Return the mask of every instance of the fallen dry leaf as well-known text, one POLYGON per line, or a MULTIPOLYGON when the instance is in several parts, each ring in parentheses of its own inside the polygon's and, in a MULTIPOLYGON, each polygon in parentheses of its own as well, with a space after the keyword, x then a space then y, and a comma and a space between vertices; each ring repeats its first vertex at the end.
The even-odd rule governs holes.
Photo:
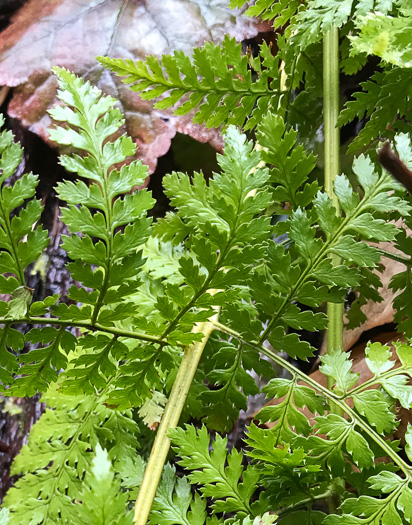
MULTIPOLYGON (((382 298, 381 303, 376 303, 372 301, 368 301, 362 308, 367 320, 360 326, 351 330, 344 330, 343 341, 343 346, 345 350, 351 349, 364 332, 383 325, 393 323, 395 311, 393 307, 394 294, 391 288, 389 288, 389 283, 393 276, 401 272, 405 271, 405 265, 386 257, 382 257, 382 263, 385 269, 379 275, 383 286, 379 289, 379 293, 382 298)), ((403 254, 394 247, 392 243, 386 242, 382 242, 377 245, 384 250, 398 254, 403 254)), ((408 236, 412 233, 408 230, 408 236)), ((325 349, 323 347, 321 354, 325 349)))
POLYGON ((21 121, 24 126, 48 141, 48 130, 51 120, 46 112, 55 102, 57 83, 50 71, 51 66, 57 65, 71 70, 94 83, 105 92, 117 98, 126 118, 126 129, 136 142, 139 149, 138 154, 153 172, 158 157, 166 153, 176 132, 184 133, 201 142, 208 142, 218 150, 223 145, 217 130, 207 130, 201 126, 192 124, 190 116, 180 117, 153 109, 153 103, 141 99, 95 61, 97 55, 123 58, 144 59, 149 53, 159 56, 178 50, 188 53, 208 40, 221 41, 225 32, 239 40, 255 37, 259 29, 255 22, 227 8, 227 0, 76 0, 30 0, 18 13, 10 26, 0 34, 0 85, 15 87, 8 109, 9 115, 21 121))

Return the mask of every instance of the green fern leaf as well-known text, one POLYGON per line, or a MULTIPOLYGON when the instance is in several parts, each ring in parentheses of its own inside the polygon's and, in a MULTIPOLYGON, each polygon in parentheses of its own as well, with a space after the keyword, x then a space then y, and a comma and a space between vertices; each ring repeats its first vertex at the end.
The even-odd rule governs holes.
POLYGON ((125 77, 124 82, 131 85, 131 89, 140 93, 141 97, 146 100, 161 98, 154 106, 159 109, 166 109, 178 105, 175 114, 183 115, 196 110, 193 121, 200 124, 204 123, 208 127, 217 127, 224 123, 242 126, 251 113, 253 122, 247 125, 247 129, 253 127, 270 106, 276 107, 280 95, 279 82, 278 59, 272 56, 267 45, 263 43, 261 54, 264 61, 264 68, 259 60, 255 60, 253 64, 258 78, 253 80, 248 64, 248 57, 241 54, 241 45, 226 36, 221 46, 208 42, 201 48, 193 49, 193 65, 183 52, 175 51, 173 55, 164 55, 160 61, 153 56, 147 57, 146 62, 99 57, 99 62, 120 76, 125 77))
POLYGON ((245 470, 242 464, 242 454, 233 449, 229 455, 226 448, 227 440, 217 436, 211 453, 209 449, 209 436, 204 426, 197 433, 195 428, 187 425, 185 430, 178 428, 170 431, 170 436, 175 449, 181 459, 178 463, 191 471, 188 477, 191 483, 198 483, 202 485, 201 492, 206 497, 211 497, 215 500, 212 507, 214 512, 235 513, 238 518, 253 514, 250 505, 250 500, 255 490, 259 475, 250 465, 245 470))
POLYGON ((345 451, 349 454, 354 464, 362 468, 371 467, 374 463, 374 455, 366 439, 355 429, 353 425, 341 416, 334 414, 329 414, 325 416, 317 416, 314 429, 328 438, 322 438, 317 435, 312 435, 307 438, 299 435, 294 442, 294 447, 300 447, 308 453, 307 462, 314 465, 324 464, 338 475, 343 475, 345 471, 345 451))
POLYGON ((270 182, 276 186, 273 191, 273 201, 280 205, 274 210, 279 213, 285 213, 285 205, 288 204, 292 210, 309 205, 318 190, 316 182, 301 188, 308 178, 315 166, 315 157, 305 152, 302 146, 296 146, 296 139, 297 134, 293 129, 285 133, 286 127, 281 117, 272 113, 267 113, 257 128, 257 141, 264 148, 262 152, 262 160, 272 166, 270 173, 270 182))
POLYGON ((357 118, 361 119, 365 117, 369 119, 358 135, 350 144, 348 152, 355 153, 380 137, 392 139, 398 129, 403 130, 402 120, 410 111, 409 103, 410 97, 410 73, 408 69, 394 68, 373 74, 371 79, 361 84, 363 91, 354 94, 354 100, 347 102, 345 108, 341 113, 338 120, 339 127, 357 118))
POLYGON ((39 524, 48 520, 52 523, 73 523, 73 500, 82 500, 83 478, 84 474, 90 471, 96 447, 100 441, 105 448, 109 450, 111 457, 121 457, 135 451, 137 445, 136 436, 136 425, 130 418, 130 413, 117 414, 105 406, 109 385, 99 395, 74 397, 64 395, 55 384, 54 389, 48 391, 45 399, 50 407, 32 428, 29 441, 15 461, 12 468, 14 474, 22 473, 23 475, 6 496, 4 504, 11 512, 11 524, 32 525, 34 518, 39 524), (118 443, 121 450, 114 448, 118 443))
MULTIPOLYGON (((213 307, 234 301, 239 292, 238 285, 244 284, 249 277, 251 267, 257 260, 270 231, 269 219, 261 214, 271 201, 264 185, 269 177, 267 170, 258 168, 260 153, 252 150, 252 145, 234 127, 228 127, 224 155, 217 157, 223 171, 206 184, 202 175, 196 174, 191 182, 187 176, 175 173, 164 178, 164 185, 179 218, 188 228, 192 256, 183 256, 178 259, 179 272, 186 285, 179 288, 168 283, 165 289, 165 296, 157 298, 155 306, 163 319, 159 333, 173 343, 188 344, 199 336, 190 332, 194 323, 206 320, 213 312, 213 307), (213 289, 221 291, 215 295, 208 292, 213 289)), ((148 328, 148 320, 138 319, 139 326, 148 328)), ((160 228, 163 233, 166 229, 167 217, 160 228)))
POLYGON ((254 466, 258 469, 262 476, 261 483, 266 489, 266 496, 269 508, 279 508, 282 514, 283 505, 297 506, 304 503, 307 493, 316 494, 321 494, 321 487, 328 483, 328 473, 321 470, 320 465, 306 463, 306 453, 300 448, 295 448, 291 451, 288 447, 278 446, 277 434, 270 429, 259 428, 252 424, 248 430, 246 441, 249 447, 247 454, 252 458, 254 466))
MULTIPOLYGON (((38 182, 38 178, 31 174, 27 174, 10 185, 4 184, 15 171, 22 159, 22 150, 19 144, 13 142, 12 132, 2 131, 0 135, 0 223, 0 246, 2 250, 0 254, 0 268, 3 273, 11 273, 15 275, 19 286, 25 286, 24 271, 27 266, 39 257, 41 253, 48 243, 48 237, 47 232, 33 226, 37 224, 42 211, 41 201, 33 199, 38 182), (11 212, 23 205, 26 199, 32 199, 24 208, 11 219, 11 212)), ((9 280, 8 293, 15 291, 17 286, 13 289, 10 284, 18 284, 13 280, 9 280)), ((0 117, 0 126, 4 125, 4 118, 0 117)))
POLYGON ((391 16, 386 16, 378 12, 357 18, 356 23, 357 35, 351 38, 352 48, 352 54, 355 55, 360 53, 380 56, 385 62, 402 67, 410 67, 412 58, 412 49, 407 36, 408 29, 411 25, 411 6, 409 1, 404 4, 399 5, 400 16, 395 17, 391 16))
MULTIPOLYGON (((61 144, 70 144, 86 152, 86 157, 63 155, 60 161, 66 169, 92 181, 88 188, 82 181, 77 183, 63 182, 58 185, 58 195, 70 205, 63 212, 62 220, 69 226, 72 236, 64 239, 63 246, 75 263, 70 268, 74 278, 83 282, 82 271, 92 278, 93 286, 99 293, 92 315, 94 322, 103 311, 108 315, 113 309, 109 304, 115 303, 118 296, 114 292, 119 285, 123 285, 122 296, 128 296, 128 281, 134 278, 143 261, 140 253, 135 248, 145 242, 149 234, 150 220, 146 218, 147 210, 153 206, 154 202, 149 193, 145 190, 121 197, 125 193, 143 184, 148 170, 139 162, 133 162, 119 170, 113 169, 114 164, 124 162, 127 157, 135 153, 135 147, 130 137, 122 136, 113 141, 106 140, 123 125, 123 117, 115 107, 115 99, 105 96, 97 89, 63 69, 55 68, 61 89, 59 96, 65 106, 52 109, 50 113, 55 120, 69 123, 67 128, 58 127, 50 131, 51 138, 61 144), (98 265, 91 275, 84 263, 98 265), (120 226, 126 226, 123 233, 114 231, 120 226), (91 241, 91 236, 100 240, 95 244, 91 241), (77 236, 78 231, 86 234, 81 238, 77 236), (90 207, 97 208, 98 212, 92 213, 90 207)), ((72 288, 73 298, 78 301, 77 291, 72 288)), ((135 290, 134 284, 130 282, 131 292, 135 290)))
POLYGON ((157 492, 150 516, 150 525, 186 525, 189 523, 192 525, 203 525, 206 520, 206 500, 196 493, 194 498, 192 497, 190 486, 186 478, 177 478, 174 468, 166 464, 157 492))
POLYGON ((262 422, 274 422, 275 424, 271 430, 272 440, 276 441, 276 446, 283 443, 290 443, 296 433, 306 435, 310 432, 311 428, 307 418, 296 407, 301 408, 305 406, 314 414, 323 414, 325 409, 324 400, 311 389, 307 387, 299 385, 295 381, 277 378, 271 380, 263 389, 268 397, 276 399, 284 399, 275 405, 265 407, 260 410, 258 417, 262 422))
POLYGON ((114 473, 107 452, 98 444, 96 447, 96 454, 93 460, 90 470, 86 474, 83 486, 80 495, 81 502, 74 506, 74 513, 76 516, 76 522, 80 525, 132 525, 133 521, 132 517, 132 513, 127 511, 127 494, 121 492, 120 481, 114 478, 114 473))
POLYGON ((361 496, 358 498, 349 498, 344 501, 341 507, 344 514, 340 516, 335 514, 326 517, 324 523, 328 525, 350 525, 367 524, 392 523, 401 525, 405 520, 410 521, 412 517, 412 508, 410 504, 412 494, 412 490, 408 487, 408 483, 403 480, 396 475, 388 472, 385 472, 372 477, 368 480, 372 487, 377 489, 384 493, 389 493, 388 497, 376 498, 368 496, 361 496))
MULTIPOLYGON (((31 174, 26 174, 13 182, 9 181, 22 159, 22 150, 19 144, 14 142, 12 133, 8 131, 1 131, 0 137, 0 272, 13 275, 6 277, 1 275, 0 288, 2 293, 10 294, 11 298, 8 304, 1 302, 2 315, 6 319, 12 320, 25 318, 30 306, 33 291, 26 286, 24 272, 27 266, 37 259, 48 244, 48 234, 37 225, 43 208, 39 200, 33 199, 38 182, 38 178, 31 174), (32 199, 25 205, 27 199, 32 199)), ((11 373, 17 370, 18 361, 10 349, 17 351, 22 349, 22 344, 20 338, 13 337, 15 330, 6 325, 2 330, 3 336, 0 351, 1 358, 0 379, 3 383, 9 385, 13 382, 11 373)), ((0 126, 4 125, 4 118, 0 115, 0 126)))
POLYGON ((57 380, 59 370, 66 368, 68 360, 66 355, 75 348, 76 340, 75 336, 63 328, 57 329, 50 327, 45 327, 40 329, 32 329, 26 336, 26 341, 35 344, 40 343, 47 346, 40 347, 20 356, 19 360, 22 365, 19 370, 19 376, 8 390, 8 394, 20 396, 33 396, 39 391, 46 391, 49 384, 57 380))
POLYGON ((355 374, 352 370, 352 363, 348 353, 341 350, 339 350, 331 354, 325 354, 322 358, 322 363, 319 370, 324 374, 335 381, 335 389, 342 394, 346 394, 350 388, 354 386, 359 381, 359 374, 355 374))
POLYGON ((310 44, 319 41, 324 33, 333 27, 342 27, 348 21, 351 16, 355 17, 360 15, 364 15, 374 9, 385 14, 389 13, 398 2, 397 0, 346 0, 342 1, 334 0, 310 0, 305 10, 302 10, 297 16, 297 41, 302 49, 306 48, 310 44))

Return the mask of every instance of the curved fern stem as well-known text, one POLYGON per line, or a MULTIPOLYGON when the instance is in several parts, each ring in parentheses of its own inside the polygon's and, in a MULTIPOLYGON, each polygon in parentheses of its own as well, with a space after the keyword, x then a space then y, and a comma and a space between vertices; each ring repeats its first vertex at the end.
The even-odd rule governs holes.
POLYGON ((202 354, 207 342, 215 328, 213 321, 217 321, 218 313, 209 322, 199 323, 193 329, 193 333, 204 333, 202 342, 196 342, 186 348, 167 403, 154 443, 135 505, 134 525, 146 525, 163 469, 170 446, 168 435, 169 430, 177 426, 186 401, 187 396, 199 363, 202 354))

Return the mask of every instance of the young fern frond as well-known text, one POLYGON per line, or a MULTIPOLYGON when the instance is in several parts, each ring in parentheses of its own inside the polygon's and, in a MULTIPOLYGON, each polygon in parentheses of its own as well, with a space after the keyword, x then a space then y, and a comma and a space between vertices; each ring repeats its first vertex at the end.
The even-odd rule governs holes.
POLYGON ((108 450, 112 459, 120 459, 133 455, 137 446, 136 425, 128 412, 122 413, 106 408, 107 394, 111 387, 110 381, 105 388, 98 394, 87 396, 66 396, 59 389, 59 384, 55 384, 42 399, 47 402, 49 407, 32 429, 29 440, 13 464, 12 470, 13 474, 24 474, 7 494, 4 503, 12 512, 12 522, 22 525, 36 523, 73 523, 73 502, 82 500, 84 489, 82 484, 83 476, 92 469, 92 462, 99 443, 108 450))
POLYGON ((127 508, 127 494, 121 492, 121 484, 119 480, 115 478, 111 462, 108 456, 107 451, 102 449, 100 445, 96 446, 96 455, 92 463, 91 469, 86 473, 84 481, 84 486, 80 494, 81 505, 79 501, 75 508, 76 523, 80 525, 132 525, 132 513, 127 508))
POLYGON ((219 127, 222 123, 243 126, 247 129, 252 129, 269 108, 276 108, 282 95, 279 67, 279 58, 273 56, 268 45, 262 44, 259 58, 251 58, 241 53, 241 44, 226 36, 221 46, 208 41, 202 48, 193 49, 193 63, 183 52, 175 51, 173 55, 164 55, 161 60, 153 56, 146 57, 146 62, 99 57, 99 61, 106 67, 121 77, 125 77, 124 82, 131 85, 131 90, 139 92, 141 98, 147 100, 160 99, 154 106, 159 109, 167 109, 178 105, 175 115, 184 115, 196 109, 193 122, 212 127, 219 127))

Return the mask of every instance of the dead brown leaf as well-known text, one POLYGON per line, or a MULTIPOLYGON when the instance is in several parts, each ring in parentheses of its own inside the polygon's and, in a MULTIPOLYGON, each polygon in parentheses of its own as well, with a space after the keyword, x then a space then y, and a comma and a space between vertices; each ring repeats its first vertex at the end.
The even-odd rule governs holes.
POLYGON ((57 83, 50 70, 53 65, 65 67, 95 84, 105 92, 117 98, 126 118, 126 129, 136 142, 139 149, 138 154, 153 172, 158 157, 166 153, 176 132, 184 133, 201 142, 208 142, 217 149, 221 148, 222 142, 217 130, 208 130, 192 123, 190 117, 179 117, 153 109, 153 104, 142 100, 96 62, 95 57, 99 55, 122 58, 143 59, 150 54, 159 56, 180 50, 190 54, 193 48, 209 40, 220 42, 226 32, 240 40, 255 36, 259 29, 255 22, 227 8, 227 0, 91 0, 30 0, 27 4, 19 11, 8 28, 0 34, 0 85, 15 87, 8 109, 9 115, 21 121, 24 126, 48 141, 48 131, 51 121, 46 112, 55 102, 57 83))
MULTIPOLYGON (((344 330, 343 341, 343 346, 345 350, 352 348, 354 344, 358 341, 362 333, 377 327, 392 323, 394 320, 395 311, 393 305, 394 295, 392 289, 388 287, 393 276, 405 270, 404 264, 393 260, 387 257, 382 257, 381 261, 384 267, 383 272, 378 274, 382 282, 382 287, 378 290, 382 300, 379 304, 369 300, 362 308, 367 320, 360 326, 351 330, 344 330)), ((397 254, 403 254, 393 246, 393 243, 386 242, 382 242, 377 245, 384 250, 397 254)), ((407 229, 409 235, 412 233, 407 229)))

